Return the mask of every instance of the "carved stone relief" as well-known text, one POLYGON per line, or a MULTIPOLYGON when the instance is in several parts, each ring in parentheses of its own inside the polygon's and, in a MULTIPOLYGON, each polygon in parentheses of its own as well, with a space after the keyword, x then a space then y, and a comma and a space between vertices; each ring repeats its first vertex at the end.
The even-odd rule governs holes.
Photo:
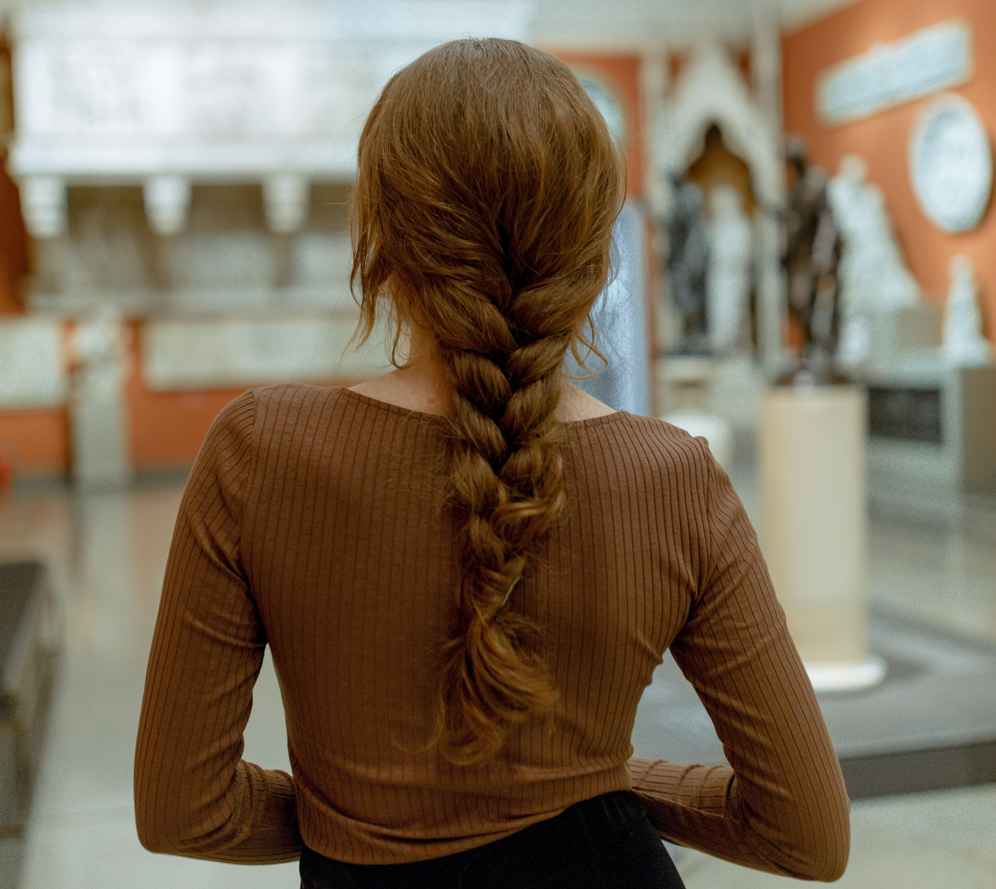
POLYGON ((143 328, 143 378, 153 391, 174 390, 194 390, 208 386, 251 386, 278 380, 321 381, 334 378, 359 379, 383 373, 389 368, 378 336, 374 336, 359 351, 347 348, 356 326, 351 318, 331 317, 322 313, 292 317, 212 318, 197 320, 152 320, 143 328))
POLYGON ((29 308, 50 311, 86 311, 104 300, 130 310, 143 307, 148 303, 152 291, 153 243, 146 224, 141 189, 123 186, 100 188, 79 186, 68 190, 66 232, 62 236, 37 241, 35 245, 35 273, 28 294, 29 308))
POLYGON ((331 4, 317 0, 285 0, 279 9, 227 0, 206 4, 192 0, 146 0, 138 10, 132 0, 107 0, 96 9, 86 0, 35 0, 12 13, 18 109, 24 109, 11 155, 16 176, 57 175, 71 182, 94 176, 134 180, 162 174, 179 174, 201 179, 297 172, 316 179, 350 175, 354 166, 355 142, 367 110, 390 73, 431 46, 471 33, 527 39, 532 4, 502 0, 435 0, 431 5, 367 0, 331 4))
POLYGON ((143 57, 139 48, 117 41, 88 40, 61 45, 53 71, 52 103, 57 111, 59 129, 65 132, 99 132, 136 131, 143 125, 142 77, 143 57))

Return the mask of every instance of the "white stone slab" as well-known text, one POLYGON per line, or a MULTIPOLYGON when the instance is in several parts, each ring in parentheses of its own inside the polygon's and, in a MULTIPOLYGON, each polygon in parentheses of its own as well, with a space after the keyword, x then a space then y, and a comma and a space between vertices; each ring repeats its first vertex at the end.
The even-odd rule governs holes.
POLYGON ((67 381, 62 348, 62 324, 54 320, 31 319, 0 322, 0 408, 10 410, 58 407, 65 402, 67 381))
POLYGON ((142 336, 142 372, 146 385, 153 391, 184 390, 257 385, 287 381, 307 381, 322 382, 337 379, 357 379, 375 376, 389 369, 381 338, 375 335, 359 351, 347 348, 356 326, 357 317, 355 313, 335 316, 323 315, 242 319, 225 318, 194 320, 152 320, 144 326, 142 336))
POLYGON ((425 0, 416 3, 399 0, 289 0, 279 6, 233 0, 205 4, 187 0, 135 3, 130 0, 109 0, 96 6, 89 0, 35 0, 12 14, 18 128, 11 150, 11 168, 17 177, 59 176, 70 182, 139 180, 158 175, 176 175, 211 181, 292 173, 314 177, 351 176, 358 136, 367 113, 384 81, 399 67, 440 42, 472 35, 527 38, 533 8, 529 0, 425 0))
POLYGON ((974 72, 971 26, 963 19, 955 19, 917 31, 904 39, 885 44, 876 44, 867 52, 830 69, 821 76, 816 95, 817 108, 824 121, 832 125, 865 117, 887 108, 939 90, 959 85, 968 81, 974 72))

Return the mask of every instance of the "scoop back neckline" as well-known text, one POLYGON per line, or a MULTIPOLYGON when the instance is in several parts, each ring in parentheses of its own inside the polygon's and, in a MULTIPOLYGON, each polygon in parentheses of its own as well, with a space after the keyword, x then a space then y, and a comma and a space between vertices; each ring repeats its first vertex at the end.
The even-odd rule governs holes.
MULTIPOLYGON (((381 400, 345 387, 338 387, 338 391, 346 394, 346 397, 371 407, 409 418, 436 425, 442 425, 446 424, 446 418, 441 415, 404 407, 394 403, 381 400)), ((613 411, 612 413, 577 420, 557 421, 563 426, 569 428, 588 428, 615 421, 621 418, 632 416, 628 411, 613 411)))

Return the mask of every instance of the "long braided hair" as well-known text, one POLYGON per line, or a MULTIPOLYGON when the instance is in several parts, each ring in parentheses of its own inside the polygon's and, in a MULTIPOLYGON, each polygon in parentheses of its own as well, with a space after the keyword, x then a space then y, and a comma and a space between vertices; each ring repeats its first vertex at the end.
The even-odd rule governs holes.
POLYGON ((458 764, 482 763, 503 746, 509 726, 530 716, 550 712, 556 696, 533 625, 514 609, 514 594, 535 545, 561 513, 565 501, 556 412, 564 379, 562 366, 567 350, 591 344, 589 314, 609 275, 613 225, 625 195, 621 155, 600 114, 570 70, 552 55, 510 40, 459 40, 433 49, 394 75, 377 101, 362 132, 351 212, 354 257, 351 284, 359 293, 362 340, 374 329, 378 306, 389 309, 395 324, 395 349, 407 320, 428 332, 451 393, 449 481, 461 524, 462 577, 455 595, 459 619, 440 656, 436 744, 447 759, 458 764))

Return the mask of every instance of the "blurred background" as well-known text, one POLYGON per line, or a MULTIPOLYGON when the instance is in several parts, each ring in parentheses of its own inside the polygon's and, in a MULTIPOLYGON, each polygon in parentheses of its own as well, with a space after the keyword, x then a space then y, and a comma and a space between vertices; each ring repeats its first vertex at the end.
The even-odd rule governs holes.
MULTIPOLYGON (((628 200, 616 228, 617 272, 595 310, 607 365, 582 385, 615 408, 662 417, 706 438, 747 504, 825 711, 854 799, 854 854, 845 887, 996 886, 996 222, 991 207, 996 96, 996 6, 987 0, 620 0, 604 3, 543 0, 0 0, 0 887, 297 885, 293 866, 248 869, 150 856, 137 843, 131 809, 131 761, 145 665, 173 520, 185 476, 214 415, 245 388, 286 380, 346 386, 389 369, 382 338, 348 348, 359 315, 349 291, 348 201, 359 129, 390 73, 435 44, 466 36, 506 36, 553 51, 576 72, 616 135, 628 161, 628 200)), ((644 701, 633 744, 641 755, 722 761, 722 750, 666 663, 644 701)), ((247 738, 247 756, 270 767, 287 763, 279 691, 267 666, 247 738)), ((688 887, 767 886, 786 882, 675 849, 688 887)))

